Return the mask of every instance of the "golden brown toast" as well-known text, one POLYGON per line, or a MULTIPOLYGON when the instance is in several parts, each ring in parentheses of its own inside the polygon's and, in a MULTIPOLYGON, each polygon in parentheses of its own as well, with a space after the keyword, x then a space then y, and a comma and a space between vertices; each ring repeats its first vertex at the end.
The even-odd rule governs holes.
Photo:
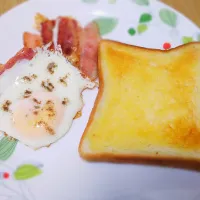
POLYGON ((93 109, 79 146, 79 152, 82 157, 87 160, 97 160, 135 162, 138 160, 147 161, 145 160, 166 161, 170 160, 179 161, 194 161, 200 164, 200 43, 191 43, 166 51, 138 47, 107 40, 102 40, 99 49, 99 73, 100 85, 98 95, 93 109))

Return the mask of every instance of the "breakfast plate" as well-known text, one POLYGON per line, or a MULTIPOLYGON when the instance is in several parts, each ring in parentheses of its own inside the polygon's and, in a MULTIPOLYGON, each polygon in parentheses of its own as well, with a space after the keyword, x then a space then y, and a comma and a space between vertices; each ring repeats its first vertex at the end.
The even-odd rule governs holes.
MULTIPOLYGON (((134 199, 139 200, 163 200, 167 199, 186 200, 196 200, 200 199, 200 173, 195 171, 155 166, 142 165, 90 162, 84 161, 80 156, 78 152, 79 143, 95 101, 98 89, 96 88, 92 90, 85 90, 83 93, 84 106, 82 112, 82 116, 74 121, 68 133, 58 141, 47 148, 43 148, 34 150, 15 140, 9 140, 1 133, 0 138, 0 200, 10 199, 17 200, 41 200, 46 199, 53 200, 57 199, 62 200, 70 199, 81 200, 117 200, 125 199, 130 200, 134 199)), ((0 63, 4 63, 20 49, 23 47, 22 36, 24 31, 36 32, 33 27, 35 14, 39 12, 50 18, 55 18, 58 16, 74 16, 83 26, 93 20, 98 24, 102 38, 110 39, 130 44, 146 47, 166 50, 193 41, 200 41, 200 30, 188 19, 173 9, 158 1, 150 0, 65 0, 59 0, 55 1, 49 0, 34 0, 22 4, 0 17, 1 34, 0 41, 0 63)))

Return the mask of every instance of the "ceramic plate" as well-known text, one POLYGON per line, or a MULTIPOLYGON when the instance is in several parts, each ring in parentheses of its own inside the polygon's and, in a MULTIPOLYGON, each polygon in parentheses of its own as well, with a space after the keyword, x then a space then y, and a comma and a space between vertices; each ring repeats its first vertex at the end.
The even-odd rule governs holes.
MULTIPOLYGON (((200 173, 192 171, 159 167, 129 164, 94 163, 85 161, 80 158, 78 152, 78 145, 91 111, 98 90, 84 91, 84 97, 85 105, 82 117, 74 121, 70 131, 61 139, 49 148, 45 148, 35 151, 16 141, 9 141, 1 135, 0 148, 0 200, 6 200, 104 200, 200 200, 200 173)), ((200 40, 200 31, 192 22, 173 9, 159 2, 151 0, 72 0, 59 1, 35 0, 24 3, 0 17, 0 25, 1 29, 0 38, 0 61, 3 63, 17 52, 22 46, 22 33, 25 31, 34 31, 33 26, 35 12, 40 12, 49 17, 53 18, 59 15, 70 15, 78 19, 83 25, 94 19, 98 23, 102 37, 140 46, 162 49, 171 48, 187 42, 200 40)))

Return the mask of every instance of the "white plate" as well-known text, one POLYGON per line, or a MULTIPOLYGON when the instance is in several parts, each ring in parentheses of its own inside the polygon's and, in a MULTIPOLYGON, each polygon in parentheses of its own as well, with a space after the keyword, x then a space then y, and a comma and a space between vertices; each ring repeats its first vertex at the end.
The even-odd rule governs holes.
MULTIPOLYGON (((45 148, 35 151, 19 143, 18 143, 15 149, 15 144, 12 144, 13 149, 4 144, 4 148, 5 152, 2 157, 2 139, 0 143, 0 157, 2 158, 10 155, 10 157, 4 161, 0 161, 0 199, 25 200, 116 200, 200 200, 200 174, 193 171, 129 164, 93 163, 89 163, 84 161, 79 157, 78 150, 79 141, 85 127, 98 90, 84 92, 84 96, 85 106, 83 112, 83 116, 79 119, 74 121, 72 128, 66 136, 49 148, 45 148)), ((157 1, 143 0, 72 0, 60 1, 34 0, 25 3, 12 10, 0 17, 0 25, 1 29, 0 38, 0 61, 3 63, 22 47, 22 35, 23 31, 34 31, 32 27, 35 13, 40 12, 49 17, 55 17, 59 15, 71 15, 79 20, 83 25, 91 20, 104 17, 101 28, 101 32, 104 33, 103 37, 137 45, 162 49, 165 42, 169 43, 174 47, 188 41, 195 40, 200 40, 199 29, 190 21, 176 11, 157 1)))

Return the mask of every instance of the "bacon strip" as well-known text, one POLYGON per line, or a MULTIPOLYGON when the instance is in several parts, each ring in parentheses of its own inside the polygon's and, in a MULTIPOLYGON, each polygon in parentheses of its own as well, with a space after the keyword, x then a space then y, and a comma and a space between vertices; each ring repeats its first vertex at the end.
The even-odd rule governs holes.
MULTIPOLYGON (((99 30, 97 24, 93 22, 89 23, 84 29, 79 25, 78 21, 72 18, 68 17, 61 17, 57 18, 58 27, 55 27, 56 20, 50 20, 42 16, 41 20, 40 31, 41 31, 42 43, 45 45, 51 42, 53 43, 50 47, 51 50, 54 50, 54 48, 53 39, 57 38, 57 42, 61 47, 63 53, 66 57, 71 63, 82 71, 82 73, 93 80, 97 78, 97 68, 98 48, 99 42, 101 38, 100 37, 99 30), (53 36, 54 32, 59 35, 53 36), (54 28, 59 29, 54 31, 54 28)), ((29 35, 28 38, 29 38, 27 42, 25 42, 25 46, 30 47, 34 47, 41 44, 39 41, 37 44, 37 39, 40 39, 32 36, 34 35, 29 35)), ((38 25, 39 28, 39 24, 38 25)))
MULTIPOLYGON (((53 39, 53 29, 55 25, 55 20, 48 20, 44 21, 41 25, 41 34, 43 42, 44 45, 45 43, 45 45, 51 42, 52 42, 52 41, 53 39)), ((52 45, 51 44, 50 49, 54 49, 54 47, 53 42, 52 45)))
POLYGON ((48 18, 40 13, 36 13, 34 21, 35 21, 35 22, 34 26, 36 30, 41 31, 41 24, 44 22, 48 20, 48 18))
POLYGON ((0 63, 0 74, 3 69, 3 64, 0 63))
POLYGON ((66 17, 61 17, 59 23, 58 39, 58 43, 61 47, 63 52, 72 64, 76 66, 77 67, 79 67, 79 61, 80 57, 79 52, 79 43, 80 33, 82 30, 82 29, 79 25, 78 21, 72 18, 66 17))
POLYGON ((30 48, 34 48, 42 46, 42 37, 40 35, 34 34, 28 32, 24 32, 23 37, 24 47, 30 48))
POLYGON ((99 30, 97 25, 95 22, 91 22, 85 27, 81 35, 80 44, 81 53, 80 56, 80 70, 87 76, 93 80, 97 78, 97 71, 98 53, 98 46, 101 38, 100 37, 99 30))
POLYGON ((7 61, 7 63, 2 66, 0 71, 0 75, 6 70, 12 67, 19 61, 25 59, 31 60, 34 57, 35 53, 33 50, 34 49, 28 48, 24 48, 22 49, 18 52, 17 53, 16 55, 7 61))

